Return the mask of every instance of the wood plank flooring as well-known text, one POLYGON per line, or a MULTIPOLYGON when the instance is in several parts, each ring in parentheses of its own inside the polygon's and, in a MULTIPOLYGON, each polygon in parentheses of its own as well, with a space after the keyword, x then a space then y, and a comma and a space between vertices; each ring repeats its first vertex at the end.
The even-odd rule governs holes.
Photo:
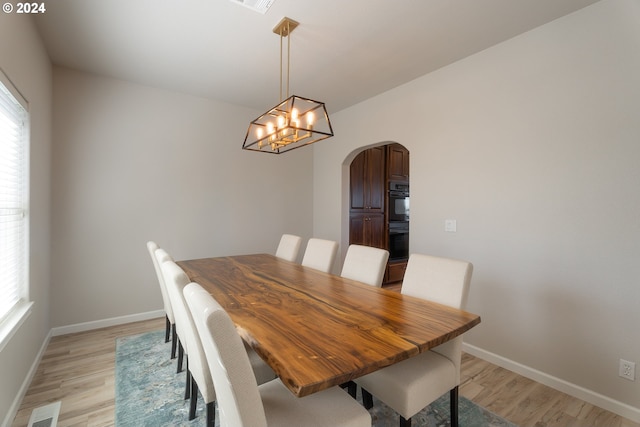
MULTIPOLYGON (((11 427, 25 427, 33 409, 42 405, 60 400, 62 404, 58 426, 114 426, 115 400, 114 376, 115 366, 115 341, 117 337, 131 335, 164 328, 164 319, 156 319, 52 338, 11 427)), ((460 394, 522 427, 570 427, 575 426, 640 427, 640 424, 631 421, 540 384, 478 358, 464 353, 462 367, 462 382, 460 394)))

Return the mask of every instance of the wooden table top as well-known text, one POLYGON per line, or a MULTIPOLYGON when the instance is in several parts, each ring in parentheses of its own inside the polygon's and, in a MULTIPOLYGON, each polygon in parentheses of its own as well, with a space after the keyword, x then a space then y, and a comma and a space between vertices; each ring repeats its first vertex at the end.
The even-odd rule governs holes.
POLYGON ((225 308, 234 322, 240 334, 274 370, 285 385, 296 395, 300 397, 343 383, 428 350, 462 334, 480 322, 479 316, 457 309, 325 273, 265 254, 257 254, 178 261, 178 265, 183 268, 191 280, 200 284, 225 308))

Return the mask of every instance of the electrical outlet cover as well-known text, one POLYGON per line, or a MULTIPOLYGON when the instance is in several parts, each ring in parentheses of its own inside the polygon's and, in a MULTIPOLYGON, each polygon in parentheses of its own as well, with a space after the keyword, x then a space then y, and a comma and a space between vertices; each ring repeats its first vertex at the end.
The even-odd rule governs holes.
POLYGON ((619 367, 619 376, 628 380, 635 381, 635 362, 628 361, 620 358, 619 367))

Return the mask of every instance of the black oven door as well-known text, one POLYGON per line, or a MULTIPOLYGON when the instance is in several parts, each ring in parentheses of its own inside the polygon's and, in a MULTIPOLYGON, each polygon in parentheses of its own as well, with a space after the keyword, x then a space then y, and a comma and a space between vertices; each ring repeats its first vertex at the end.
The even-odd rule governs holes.
POLYGON ((389 221, 409 221, 409 194, 405 192, 389 191, 389 221))

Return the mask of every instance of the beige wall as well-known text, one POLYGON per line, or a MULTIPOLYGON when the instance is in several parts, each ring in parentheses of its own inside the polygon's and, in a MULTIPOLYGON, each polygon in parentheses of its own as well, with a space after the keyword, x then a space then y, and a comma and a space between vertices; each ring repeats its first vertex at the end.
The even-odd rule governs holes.
POLYGON ((162 305, 153 268, 146 249, 146 242, 153 239, 176 259, 256 252, 274 252, 281 234, 287 232, 309 237, 312 225, 312 151, 298 150, 282 156, 240 150, 248 124, 259 112, 213 101, 99 77, 56 67, 54 71, 54 89, 53 238, 52 322, 54 327, 70 325, 162 309, 162 305))
POLYGON ((492 353, 558 385, 568 383, 572 392, 584 391, 604 406, 612 402, 615 410, 640 418, 640 381, 632 382, 618 377, 618 358, 640 362, 640 342, 637 338, 640 269, 640 107, 640 3, 636 0, 605 0, 425 76, 332 116, 336 137, 314 148, 314 231, 346 243, 346 165, 361 146, 395 140, 411 151, 411 251, 467 259, 475 264, 468 309, 482 316, 482 323, 465 337, 465 341, 486 354, 492 353), (457 233, 445 233, 444 220, 457 219, 457 233))
POLYGON ((49 321, 50 224, 51 118, 51 64, 30 17, 0 13, 0 66, 28 101, 31 122, 30 139, 30 241, 29 245, 30 265, 30 298, 34 303, 32 313, 0 353, 0 424, 11 421, 6 418, 17 409, 20 390, 51 327, 49 321))

